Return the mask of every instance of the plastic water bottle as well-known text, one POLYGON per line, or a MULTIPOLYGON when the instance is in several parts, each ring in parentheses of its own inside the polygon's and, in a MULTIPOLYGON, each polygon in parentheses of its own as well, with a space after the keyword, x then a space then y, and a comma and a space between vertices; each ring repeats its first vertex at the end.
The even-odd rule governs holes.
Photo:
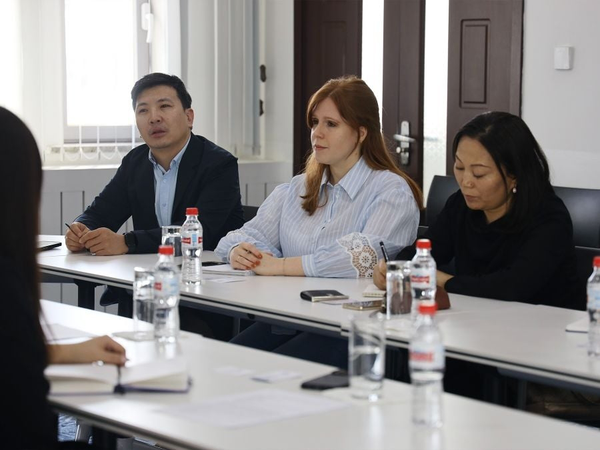
POLYGON ((182 270, 182 279, 185 284, 196 285, 201 283, 202 277, 202 267, 201 263, 203 244, 203 229, 198 217, 198 209, 194 207, 186 209, 186 219, 181 228, 181 241, 183 261, 182 270))
POLYGON ((159 259, 154 268, 154 335, 157 340, 161 342, 172 342, 176 341, 179 333, 179 315, 178 308, 180 289, 181 274, 177 266, 174 261, 174 246, 166 245, 159 246, 159 259))
POLYGON ((419 239, 416 244, 417 252, 411 262, 411 274, 410 279, 411 283, 412 297, 411 317, 414 323, 418 315, 419 306, 422 302, 428 304, 435 303, 436 286, 436 264, 431 254, 431 242, 427 239, 419 239))
POLYGON ((596 357, 600 357, 600 256, 596 256, 593 261, 594 270, 587 282, 587 308, 589 315, 588 346, 588 355, 596 357))
POLYGON ((421 303, 419 307, 419 324, 409 343, 409 366, 412 389, 412 419, 414 424, 430 427, 440 427, 442 423, 442 410, 443 380, 445 365, 445 353, 441 334, 435 322, 434 317, 437 307, 435 303, 431 304, 421 303))

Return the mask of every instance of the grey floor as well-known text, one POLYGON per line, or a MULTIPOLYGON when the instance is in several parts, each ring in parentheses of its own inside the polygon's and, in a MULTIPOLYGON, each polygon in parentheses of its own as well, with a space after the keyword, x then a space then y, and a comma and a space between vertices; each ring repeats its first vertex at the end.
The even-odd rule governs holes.
POLYGON ((75 418, 65 415, 61 414, 59 415, 58 432, 58 437, 59 441, 71 441, 75 439, 76 427, 76 422, 75 418))
MULTIPOLYGON (((75 418, 64 414, 59 414, 58 433, 58 437, 59 441, 73 441, 76 435, 77 423, 75 418)), ((118 439, 116 450, 159 450, 163 448, 152 444, 154 443, 147 442, 131 438, 133 439, 118 439)))

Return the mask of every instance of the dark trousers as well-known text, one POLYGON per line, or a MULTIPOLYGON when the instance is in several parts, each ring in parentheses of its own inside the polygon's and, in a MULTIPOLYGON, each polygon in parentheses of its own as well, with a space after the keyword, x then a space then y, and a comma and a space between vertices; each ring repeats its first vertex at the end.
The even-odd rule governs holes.
POLYGON ((331 365, 346 369, 348 364, 348 343, 344 339, 297 331, 261 323, 255 323, 230 341, 235 344, 267 351, 283 355, 290 356, 314 362, 331 365))

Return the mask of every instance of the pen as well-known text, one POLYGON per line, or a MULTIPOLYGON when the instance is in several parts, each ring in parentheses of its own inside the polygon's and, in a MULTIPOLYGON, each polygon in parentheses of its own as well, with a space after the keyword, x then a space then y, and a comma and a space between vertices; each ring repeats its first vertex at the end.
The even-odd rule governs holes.
MULTIPOLYGON (((65 222, 65 226, 72 232, 76 235, 76 237, 80 238, 81 236, 77 234, 73 228, 71 228, 69 224, 65 222)), ((88 252, 90 252, 90 250, 88 248, 84 249, 88 252)), ((95 253, 92 253, 93 256, 95 256, 95 253)))
POLYGON ((383 255, 384 259, 386 263, 389 261, 389 258, 383 241, 380 241, 380 245, 383 255))
POLYGON ((121 383, 121 366, 118 366, 117 364, 117 384, 114 389, 114 392, 118 394, 124 394, 125 392, 125 390, 122 384, 121 383))
POLYGON ((76 231, 72 229, 68 223, 65 223, 65 226, 78 237, 81 237, 75 232, 76 231))

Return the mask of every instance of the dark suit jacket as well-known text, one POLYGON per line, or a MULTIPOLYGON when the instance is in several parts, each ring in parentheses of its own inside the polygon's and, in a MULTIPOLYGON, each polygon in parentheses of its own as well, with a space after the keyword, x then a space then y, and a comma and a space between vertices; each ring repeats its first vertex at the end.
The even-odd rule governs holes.
MULTIPOLYGON (((171 221, 171 225, 181 225, 185 219, 185 211, 187 207, 197 207, 203 228, 203 245, 205 250, 213 250, 219 241, 228 231, 240 228, 243 224, 243 213, 241 205, 237 159, 228 152, 201 136, 192 135, 179 167, 171 221)), ((161 231, 155 212, 155 196, 153 167, 148 158, 149 147, 145 144, 131 150, 123 159, 122 163, 114 177, 86 210, 76 220, 92 229, 106 227, 116 232, 128 218, 132 216, 137 243, 136 253, 157 253, 161 238, 161 231)))

